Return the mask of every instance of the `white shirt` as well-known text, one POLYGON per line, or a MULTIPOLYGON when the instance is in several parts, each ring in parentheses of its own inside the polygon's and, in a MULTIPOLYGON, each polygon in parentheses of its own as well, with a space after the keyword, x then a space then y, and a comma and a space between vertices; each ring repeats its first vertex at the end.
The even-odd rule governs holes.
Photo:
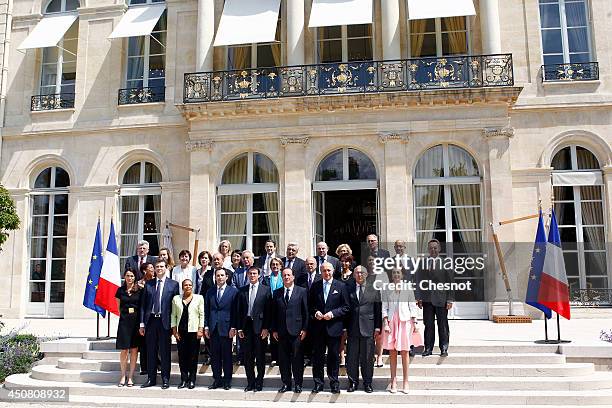
POLYGON ((283 295, 283 300, 285 297, 288 289, 289 291, 289 300, 290 300, 293 294, 294 288, 295 285, 293 283, 292 286, 288 288, 284 286, 283 285, 284 290, 283 295))
POLYGON ((227 284, 224 284, 223 286, 219 288, 218 286, 216 286, 217 290, 217 294, 216 295, 219 300, 223 297, 224 292, 227 286, 227 284), (221 293, 219 295, 219 289, 221 290, 221 293))
MULTIPOLYGON (((159 290, 159 295, 160 307, 161 305, 161 301, 164 287, 166 279, 166 276, 164 276, 161 280, 159 290)), ((154 288, 156 288, 158 283, 158 279, 156 276, 155 280, 155 284, 154 288)), ((153 303, 152 312, 155 304, 155 300, 153 303)))
POLYGON ((250 317, 253 305, 252 303, 251 305, 251 299, 253 299, 253 304, 255 299, 257 292, 259 284, 259 282, 258 282, 254 284, 249 283, 249 289, 248 302, 249 302, 248 306, 247 315, 250 317))
POLYGON ((264 276, 269 276, 271 272, 270 266, 269 263, 272 258, 276 257, 276 254, 274 253, 270 255, 266 253, 266 257, 264 261, 262 267, 263 265, 264 276))
MULTIPOLYGON (((193 280, 193 267, 189 264, 185 270, 179 264, 173 268, 172 273, 172 279, 176 281, 179 285, 179 292, 181 296, 183 292, 182 284, 185 279, 193 280)), ((195 286, 195 282, 191 283, 195 286)))
POLYGON ((293 264, 295 260, 295 258, 292 259, 286 258, 285 265, 286 268, 292 268, 293 266, 293 264))

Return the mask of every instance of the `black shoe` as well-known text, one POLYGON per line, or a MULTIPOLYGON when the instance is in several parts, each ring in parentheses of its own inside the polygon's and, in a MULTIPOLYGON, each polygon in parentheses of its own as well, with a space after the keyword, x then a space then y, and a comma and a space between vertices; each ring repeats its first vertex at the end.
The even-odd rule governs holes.
POLYGON ((211 390, 221 388, 221 383, 214 381, 210 386, 209 384, 208 389, 211 390))
POLYGON ((442 347, 440 356, 443 357, 447 357, 448 355, 448 350, 447 348, 443 348, 442 347))
POLYGON ((364 391, 367 393, 373 393, 373 389, 371 384, 367 384, 365 385, 364 386, 364 391))
POLYGON ((161 388, 162 389, 168 389, 169 387, 169 383, 167 382, 163 382, 161 388))
POLYGON ((284 384, 278 391, 278 393, 284 393, 288 391, 290 391, 291 387, 284 384))
POLYGON ((182 389, 186 387, 187 385, 188 384, 184 381, 181 381, 181 382, 178 386, 177 388, 180 389, 182 389))
POLYGON ((304 361, 304 365, 305 367, 307 366, 311 366, 311 360, 310 358, 306 358, 304 361))
POLYGON ((231 388, 231 383, 226 383, 223 388, 225 389, 223 390, 230 390, 231 388))
POLYGON ((147 375, 147 371, 145 370, 141 370, 139 374, 142 375, 147 375))
POLYGON ((412 347, 409 351, 409 357, 413 357, 415 356, 415 352, 413 348, 412 347))
POLYGON ((247 385, 244 390, 245 392, 254 391, 255 389, 256 388, 252 385, 247 385))
POLYGON ((323 385, 315 385, 313 389, 312 388, 312 393, 313 393, 317 394, 316 393, 324 391, 323 390, 323 385))
POLYGON ((422 354, 422 357, 431 356, 432 354, 432 349, 425 349, 422 354))
POLYGON ((351 393, 355 391, 357 387, 356 384, 350 383, 348 388, 347 391, 347 392, 351 393))
POLYGON ((205 357, 204 358, 202 364, 205 365, 210 365, 210 358, 211 357, 207 356, 205 357))
POLYGON ((263 386, 261 384, 257 384, 255 387, 255 391, 261 391, 263 390, 263 386))
POLYGON ((190 389, 194 389, 195 387, 195 382, 193 381, 189 381, 191 382, 188 382, 187 388, 190 389))
POLYGON ((302 392, 302 386, 296 385, 294 388, 293 392, 298 394, 302 392))
POLYGON ((334 394, 338 394, 340 393, 340 389, 339 386, 335 386, 331 388, 331 393, 334 394))
POLYGON ((142 383, 141 388, 146 388, 151 387, 157 385, 155 384, 157 383, 152 381, 148 380, 143 384, 142 383))

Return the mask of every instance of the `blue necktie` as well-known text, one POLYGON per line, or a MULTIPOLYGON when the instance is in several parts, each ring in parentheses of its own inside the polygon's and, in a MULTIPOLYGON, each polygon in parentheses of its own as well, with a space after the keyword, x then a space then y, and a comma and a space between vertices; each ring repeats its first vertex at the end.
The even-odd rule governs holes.
POLYGON ((328 297, 329 289, 329 285, 328 281, 324 281, 324 300, 326 304, 326 302, 328 297))
POLYGON ((158 278, 154 296, 155 296, 153 308, 153 313, 155 314, 159 314, 161 310, 160 295, 161 284, 161 280, 159 279, 158 278))
POLYGON ((217 298, 217 302, 220 302, 222 295, 222 289, 220 288, 218 288, 217 298))

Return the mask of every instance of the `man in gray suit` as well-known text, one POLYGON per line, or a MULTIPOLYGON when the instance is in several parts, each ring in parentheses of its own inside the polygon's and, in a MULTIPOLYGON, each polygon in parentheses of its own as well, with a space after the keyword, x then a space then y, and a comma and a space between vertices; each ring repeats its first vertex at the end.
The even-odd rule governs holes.
POLYGON ((427 288, 431 282, 432 284, 447 283, 454 284, 454 271, 440 267, 442 266, 442 260, 439 256, 441 246, 439 240, 433 239, 428 242, 429 262, 430 265, 420 269, 417 272, 417 284, 415 292, 418 307, 423 309, 423 319, 425 327, 423 358, 432 354, 433 348, 435 341, 435 321, 437 318, 439 343, 442 358, 448 356, 449 338, 448 311, 451 309, 454 302, 454 290, 423 290, 421 283, 427 288))
POLYGON ((158 258, 155 256, 149 256, 149 242, 145 240, 140 240, 137 245, 137 254, 126 259, 124 269, 123 275, 128 271, 132 271, 135 275, 137 281, 142 280, 143 276, 140 270, 140 266, 145 263, 152 263, 154 266, 158 258))
POLYGON ((365 393, 373 393, 372 382, 374 367, 374 337, 382 331, 382 322, 381 299, 380 291, 376 290, 371 283, 367 281, 368 273, 367 268, 360 266, 355 267, 353 274, 355 281, 348 285, 350 306, 350 310, 347 321, 347 371, 349 379, 349 385, 348 392, 354 392, 359 386, 359 371, 360 367, 365 393))

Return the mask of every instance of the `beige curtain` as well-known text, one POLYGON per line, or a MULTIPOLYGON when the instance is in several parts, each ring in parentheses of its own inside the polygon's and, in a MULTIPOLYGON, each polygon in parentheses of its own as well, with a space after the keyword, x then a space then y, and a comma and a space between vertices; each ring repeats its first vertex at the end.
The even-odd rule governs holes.
POLYGON ((450 53, 454 55, 459 54, 467 54, 467 34, 465 17, 455 17, 445 18, 446 27, 448 31, 449 45, 450 53))
POLYGON ((588 150, 577 147, 576 155, 578 167, 578 169, 599 169, 599 164, 597 160, 593 154, 588 150))
MULTIPOLYGON (((276 167, 272 161, 265 156, 259 154, 255 154, 254 161, 256 167, 254 173, 258 175, 258 182, 265 183, 278 183, 278 173, 276 167)), ((265 211, 269 211, 266 216, 268 231, 269 235, 277 235, 279 231, 278 202, 278 193, 263 193, 263 199, 265 207, 265 211)))
MULTIPOLYGON (((222 203, 221 208, 221 213, 241 213, 239 214, 226 214, 221 216, 221 235, 233 234, 244 234, 246 227, 246 203, 247 195, 233 195, 229 196, 221 196, 222 203)), ((247 155, 245 154, 232 161, 229 167, 225 170, 222 180, 222 184, 242 184, 246 183, 248 160, 247 155)), ((240 248, 242 238, 238 237, 232 237, 228 238, 234 248, 240 248)))
MULTIPOLYGON (((476 184, 469 184, 467 185, 450 185, 451 193, 455 206, 480 206, 480 185, 476 184)), ((452 210, 455 214, 458 225, 454 225, 452 229, 481 229, 480 214, 477 208, 453 208, 452 210)), ((459 231, 463 243, 478 243, 481 241, 480 232, 476 231, 459 231)))
POLYGON ((422 19, 420 20, 411 20, 410 23, 411 52, 411 57, 415 58, 421 56, 422 49, 425 36, 424 35, 427 20, 422 19))
MULTIPOLYGON (((601 201, 596 202, 581 202, 581 206, 583 221, 583 225, 600 225, 604 223, 602 206, 600 205, 601 201)), ((585 250, 605 248, 605 234, 604 227, 588 227, 583 229, 585 241, 591 244, 587 248, 585 245, 585 250)), ((593 260, 596 266, 597 271, 586 271, 587 275, 606 275, 606 252, 596 252, 589 255, 593 260)), ((601 186, 584 186, 579 189, 581 189, 581 200, 601 200, 601 186)))
POLYGON ((249 44, 248 46, 230 47, 228 50, 230 63, 228 69, 232 70, 236 70, 249 69, 251 66, 251 47, 249 44))
POLYGON ((279 43, 274 43, 270 45, 274 61, 275 66, 277 66, 277 67, 282 65, 281 56, 281 44, 279 43))
MULTIPOLYGON (((427 189, 427 192, 421 197, 420 202, 417 203, 417 206, 430 207, 436 206, 440 196, 440 192, 444 187, 441 185, 432 185, 428 186, 421 186, 427 189)), ((424 213, 424 219, 423 224, 420 229, 434 229, 436 220, 438 216, 439 211, 445 211, 441 209, 419 209, 418 211, 424 213)), ((426 250, 426 243, 433 238, 434 232, 429 231, 425 232, 421 232, 420 235, 421 242, 418 243, 419 250, 426 250)))

